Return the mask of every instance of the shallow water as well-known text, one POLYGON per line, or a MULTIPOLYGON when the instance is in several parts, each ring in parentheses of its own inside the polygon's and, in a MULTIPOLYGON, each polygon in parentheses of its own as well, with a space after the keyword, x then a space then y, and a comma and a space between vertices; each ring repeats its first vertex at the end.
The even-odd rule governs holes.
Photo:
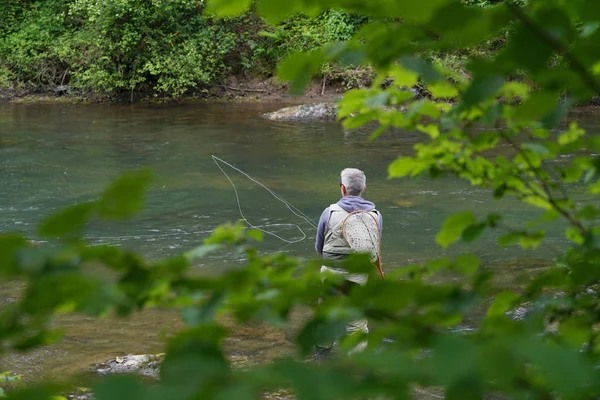
MULTIPOLYGON (((368 176, 366 198, 374 201, 384 216, 383 259, 386 269, 445 254, 435 243, 435 236, 445 217, 455 212, 470 209, 480 215, 494 211, 505 213, 504 227, 516 228, 538 211, 510 200, 493 201, 488 192, 450 177, 434 181, 386 180, 387 165, 399 155, 409 155, 419 135, 406 132, 387 133, 375 142, 367 142, 368 131, 347 133, 336 123, 306 123, 298 124, 271 122, 258 117, 263 112, 279 108, 282 104, 215 104, 155 106, 9 105, 0 105, 0 232, 21 231, 35 239, 35 225, 45 216, 65 206, 98 197, 106 185, 121 172, 144 166, 150 166, 156 174, 143 212, 131 221, 115 223, 96 223, 86 229, 85 236, 92 244, 109 243, 136 250, 151 259, 174 255, 200 244, 217 225, 240 218, 234 191, 211 157, 215 155, 240 168, 292 203, 316 222, 323 208, 339 199, 339 171, 347 166, 362 168, 368 176)), ((79 316, 62 317, 60 324, 67 329, 67 339, 32 354, 7 357, 1 365, 33 377, 57 377, 73 372, 86 365, 122 354, 160 352, 164 342, 156 328, 161 325, 172 331, 180 325, 177 316, 172 311, 152 310, 128 320, 92 320, 79 316)), ((265 252, 284 251, 301 256, 314 256, 314 229, 266 191, 234 170, 224 167, 236 186, 240 197, 242 210, 248 221, 292 241, 302 238, 301 230, 280 224, 297 224, 308 237, 294 244, 287 244, 268 234, 260 248, 265 252)), ((481 256, 485 263, 497 265, 499 260, 549 260, 567 245, 561 225, 551 226, 548 242, 534 252, 512 247, 500 249, 495 245, 496 233, 488 234, 468 248, 481 256)), ((237 331, 228 343, 230 353, 263 361, 290 350, 291 346, 284 333, 254 326, 237 331)), ((243 262, 221 253, 208 258, 196 267, 207 273, 218 273, 224 269, 238 267, 243 262)), ((579 113, 569 116, 596 133, 600 124, 600 113, 579 113)), ((18 288, 9 283, 0 286, 0 303, 18 295, 18 288)), ((467 246, 457 245, 448 249, 449 256, 465 250, 467 246)), ((573 187, 577 199, 582 197, 580 188, 573 187)))

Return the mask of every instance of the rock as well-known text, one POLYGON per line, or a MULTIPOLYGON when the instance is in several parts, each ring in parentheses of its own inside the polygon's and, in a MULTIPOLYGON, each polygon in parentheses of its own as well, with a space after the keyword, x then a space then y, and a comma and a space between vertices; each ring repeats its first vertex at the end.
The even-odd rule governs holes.
POLYGON ((266 118, 275 121, 303 121, 326 120, 336 120, 336 110, 334 104, 322 103, 318 104, 307 104, 296 106, 288 107, 269 113, 262 115, 266 118))
POLYGON ((164 354, 153 355, 149 354, 142 355, 129 355, 122 357, 118 357, 99 364, 95 364, 90 367, 90 370, 100 375, 126 373, 135 373, 156 379, 159 378, 160 365, 164 358, 164 354))
POLYGON ((63 397, 65 397, 69 400, 93 400, 94 398, 93 393, 91 393, 89 389, 85 388, 77 388, 75 392, 67 394, 63 397))
POLYGON ((521 306, 507 312, 506 311, 506 315, 513 319, 513 320, 520 321, 524 320, 525 318, 532 309, 531 307, 525 307, 521 306))
POLYGON ((69 92, 70 87, 67 85, 59 85, 54 88, 54 93, 57 94, 65 94, 69 92))

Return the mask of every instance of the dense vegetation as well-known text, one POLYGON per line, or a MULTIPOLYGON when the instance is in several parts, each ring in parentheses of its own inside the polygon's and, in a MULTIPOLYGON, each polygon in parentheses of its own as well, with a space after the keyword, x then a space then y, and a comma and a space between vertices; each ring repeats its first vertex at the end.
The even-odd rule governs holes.
POLYGON ((186 92, 201 92, 215 85, 223 84, 227 75, 271 76, 277 62, 290 52, 313 49, 329 42, 349 39, 366 19, 340 11, 327 11, 313 18, 296 17, 269 26, 253 12, 226 19, 215 19, 204 13, 205 3, 200 0, 122 0, 109 2, 90 0, 42 0, 35 1, 3 0, 0 15, 0 87, 15 86, 52 89, 58 86, 68 85, 72 91, 125 94, 140 92, 176 96, 186 92))
MULTIPOLYGON (((158 306, 178 308, 187 327, 169 341, 159 382, 143 382, 133 377, 101 379, 92 386, 97 399, 259 399, 267 389, 290 388, 299 399, 409 399, 418 391, 438 389, 448 399, 596 399, 600 394, 600 230, 597 226, 600 210, 595 196, 600 192, 600 140, 574 124, 558 129, 568 107, 600 93, 600 6, 596 0, 530 0, 526 5, 509 2, 470 8, 453 0, 356 2, 352 0, 289 0, 285 3, 257 0, 256 11, 275 26, 301 12, 319 17, 331 8, 366 18, 363 26, 347 41, 288 56, 276 68, 296 94, 328 63, 369 66, 374 71, 373 86, 348 92, 340 102, 339 116, 347 130, 375 122, 373 139, 390 127, 423 132, 411 156, 402 155, 388 167, 391 178, 456 176, 486 190, 496 200, 510 195, 535 211, 519 230, 505 228, 497 244, 535 248, 545 240, 544 223, 561 220, 569 245, 551 267, 525 279, 519 287, 504 287, 473 253, 450 259, 442 258, 388 272, 385 280, 377 279, 374 265, 359 255, 343 263, 348 270, 373 274, 367 286, 351 288, 345 297, 327 296, 339 276, 321 276, 317 271, 323 260, 306 261, 282 254, 262 255, 252 246, 262 235, 239 225, 221 226, 203 245, 180 257, 150 262, 117 246, 90 247, 78 235, 90 220, 127 218, 140 209, 149 174, 143 171, 123 176, 97 200, 77 205, 48 218, 39 228, 39 235, 57 242, 31 249, 19 234, 0 237, 0 278, 26 281, 23 298, 0 309, 0 352, 17 351, 46 344, 60 337, 51 322, 57 313, 76 312, 98 317, 111 313, 126 316, 144 307, 158 306), (288 321, 292 309, 299 306, 312 308, 312 317, 296 332, 297 355, 238 371, 228 363, 221 344, 228 333, 215 316, 226 311, 240 323, 258 320, 281 328, 288 321), (468 77, 415 54, 469 51, 503 35, 506 41, 495 57, 472 57, 465 66, 468 77), (244 254, 245 266, 214 278, 189 274, 194 261, 215 250, 244 254), (345 351, 366 338, 369 346, 363 353, 333 357, 318 363, 306 363, 303 358, 315 345, 337 340, 345 351), (365 317, 374 323, 370 334, 347 335, 344 328, 347 321, 365 317), (105 266, 116 277, 113 281, 87 271, 88 263, 105 266), (405 88, 419 83, 426 85, 430 98, 418 98, 405 88), (587 198, 572 199, 573 187, 586 191, 587 198), (520 73, 527 76, 531 86, 510 79, 520 73), (517 306, 527 310, 519 319, 509 315, 517 306), (459 329, 469 316, 472 330, 459 329)), ((444 248, 458 241, 470 243, 488 231, 502 227, 502 214, 477 215, 467 210, 445 220, 435 241, 444 248)), ((206 7, 227 23, 247 14, 250 0, 211 0, 206 7)), ((44 384, 8 394, 17 399, 50 398, 69 386, 44 384)))
MULTIPOLYGON (((67 87, 70 93, 114 94, 121 98, 134 99, 136 94, 168 96, 178 96, 185 93, 205 93, 212 88, 225 84, 227 76, 271 77, 278 62, 292 52, 316 49, 328 43, 349 40, 370 18, 340 10, 327 10, 312 16, 299 15, 268 23, 253 10, 225 19, 216 19, 205 12, 205 2, 201 0, 129 0, 107 1, 85 0, 3 0, 0 16, 0 89, 11 88, 16 91, 50 91, 67 87)), ((323 65, 320 74, 349 88, 370 83, 370 69, 345 67, 330 63, 323 65)), ((479 48, 452 52, 432 52, 425 54, 440 64, 463 69, 470 54, 492 54, 501 46, 503 40, 495 40, 479 48)), ((474 6, 490 6, 490 0, 465 0, 466 4, 474 6)))

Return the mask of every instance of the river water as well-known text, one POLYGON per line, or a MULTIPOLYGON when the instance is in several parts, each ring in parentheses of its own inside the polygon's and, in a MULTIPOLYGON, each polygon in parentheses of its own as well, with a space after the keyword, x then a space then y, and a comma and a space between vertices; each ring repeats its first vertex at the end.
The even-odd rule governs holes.
MULTIPOLYGON (((85 238, 92 244, 111 244, 133 249, 152 259, 178 254, 200 244, 217 225, 241 218, 233 187, 211 158, 212 154, 236 166, 282 196, 317 222, 322 209, 339 198, 339 171, 345 167, 357 167, 366 171, 368 188, 364 197, 375 202, 384 217, 382 252, 385 269, 469 250, 479 255, 485 264, 507 269, 542 266, 567 245, 561 225, 550 226, 548 242, 535 251, 525 251, 515 246, 500 248, 495 244, 497 233, 489 233, 471 246, 455 245, 445 252, 435 244, 435 236, 445 217, 468 208, 479 215, 494 211, 505 213, 504 229, 518 228, 538 211, 509 199, 494 201, 488 192, 451 177, 435 180, 387 180, 387 167, 398 155, 410 155, 419 135, 407 132, 386 133, 374 142, 367 142, 368 130, 347 133, 336 123, 283 123, 264 120, 259 114, 281 108, 282 104, 207 104, 156 106, 94 105, 0 105, 0 232, 20 231, 35 239, 35 226, 41 219, 62 207, 98 197, 109 182, 123 172, 140 167, 151 167, 155 175, 143 212, 131 221, 93 224, 85 229, 85 238)), ((6 356, 0 367, 16 370, 34 379, 63 377, 89 364, 123 354, 160 352, 165 342, 157 327, 173 333, 181 324, 172 311, 152 310, 129 320, 93 320, 77 315, 60 319, 68 335, 62 342, 27 354, 6 356)), ((267 234, 260 248, 266 252, 285 251, 297 256, 314 257, 314 229, 260 186, 223 164, 238 191, 242 211, 249 222, 295 243, 289 244, 267 234)), ((232 355, 262 361, 291 350, 288 334, 256 325, 237 329, 226 346, 232 355)), ((210 274, 243 265, 228 254, 217 254, 195 267, 210 274)), ((568 117, 595 133, 600 129, 600 113, 579 112, 568 117)), ((17 284, 1 284, 0 305, 19 294, 17 284)), ((574 187, 575 198, 583 198, 581 188, 574 187)))

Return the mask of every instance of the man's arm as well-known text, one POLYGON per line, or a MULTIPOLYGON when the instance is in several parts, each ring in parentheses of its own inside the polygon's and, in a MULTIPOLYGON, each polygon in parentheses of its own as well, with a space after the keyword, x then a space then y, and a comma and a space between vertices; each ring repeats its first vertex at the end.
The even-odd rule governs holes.
POLYGON ((327 224, 329 217, 329 206, 323 212, 319 220, 317 232, 316 237, 315 248, 316 252, 322 255, 325 237, 325 232, 327 224))

